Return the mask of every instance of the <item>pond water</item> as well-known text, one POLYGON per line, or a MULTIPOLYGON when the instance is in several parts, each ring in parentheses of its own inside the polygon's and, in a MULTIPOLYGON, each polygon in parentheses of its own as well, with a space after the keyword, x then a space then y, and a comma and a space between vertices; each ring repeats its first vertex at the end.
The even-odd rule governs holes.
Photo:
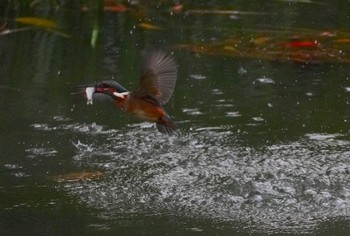
MULTIPOLYGON (((3 19, 9 28, 25 27, 14 22, 14 17, 32 15, 53 19, 57 22, 59 31, 69 37, 44 28, 33 28, 0 36, 0 107, 1 111, 0 122, 0 235, 85 235, 190 235, 194 234, 225 235, 302 235, 306 234, 329 235, 346 235, 350 229, 350 137, 349 133, 350 65, 343 61, 325 60, 315 63, 266 58, 257 52, 247 57, 225 54, 218 51, 194 51, 192 46, 201 44, 203 48, 243 34, 242 40, 266 32, 276 32, 274 40, 284 42, 302 32, 319 37, 319 33, 337 33, 349 30, 349 1, 272 1, 209 1, 205 5, 199 1, 183 1, 183 9, 176 13, 168 12, 173 3, 143 5, 133 0, 129 11, 106 11, 100 12, 81 10, 76 4, 68 3, 60 8, 38 7, 28 12, 7 11, 3 19), (126 115, 109 104, 86 105, 85 97, 72 94, 75 90, 74 86, 114 78, 127 88, 134 89, 140 74, 141 49, 148 47, 160 47, 173 54, 179 66, 178 80, 173 97, 165 107, 181 130, 181 135, 171 136, 158 133, 154 125, 126 115), (198 9, 207 9, 199 14, 198 9)), ((347 52, 346 40, 342 38, 340 50, 347 52)), ((263 47, 267 54, 271 47, 277 43, 263 47)))

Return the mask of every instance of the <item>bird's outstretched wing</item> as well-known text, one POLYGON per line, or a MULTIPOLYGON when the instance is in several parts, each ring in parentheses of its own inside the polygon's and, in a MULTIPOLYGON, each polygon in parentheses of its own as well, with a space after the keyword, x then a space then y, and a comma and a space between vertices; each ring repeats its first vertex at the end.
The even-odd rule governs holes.
POLYGON ((177 66, 174 58, 159 50, 154 50, 152 51, 144 51, 144 58, 143 73, 140 79, 139 84, 135 90, 132 94, 136 97, 145 97, 150 96, 157 100, 159 104, 163 105, 169 100, 174 90, 175 85, 177 77, 177 66))

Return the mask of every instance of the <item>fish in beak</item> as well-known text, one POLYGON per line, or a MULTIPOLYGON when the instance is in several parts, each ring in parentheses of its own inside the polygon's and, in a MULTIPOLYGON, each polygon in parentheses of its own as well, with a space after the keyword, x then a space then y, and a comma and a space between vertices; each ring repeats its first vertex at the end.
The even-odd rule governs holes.
POLYGON ((87 101, 87 105, 90 105, 88 104, 92 105, 93 103, 93 97, 92 99, 94 92, 95 94, 96 88, 94 87, 86 87, 85 90, 87 101))

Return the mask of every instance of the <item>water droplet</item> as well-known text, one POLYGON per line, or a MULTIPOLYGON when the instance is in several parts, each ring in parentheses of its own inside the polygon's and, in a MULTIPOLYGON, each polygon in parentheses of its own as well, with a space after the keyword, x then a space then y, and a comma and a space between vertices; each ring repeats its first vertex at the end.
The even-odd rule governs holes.
POLYGON ((243 75, 247 73, 247 70, 245 69, 241 66, 238 70, 238 74, 241 75, 243 75))
POLYGON ((259 78, 254 81, 256 81, 263 84, 274 84, 275 83, 273 79, 265 77, 261 77, 263 78, 259 78))
POLYGON ((198 75, 197 73, 197 75, 193 74, 194 75, 189 75, 191 79, 192 78, 197 80, 201 80, 206 79, 206 76, 202 75, 198 75))

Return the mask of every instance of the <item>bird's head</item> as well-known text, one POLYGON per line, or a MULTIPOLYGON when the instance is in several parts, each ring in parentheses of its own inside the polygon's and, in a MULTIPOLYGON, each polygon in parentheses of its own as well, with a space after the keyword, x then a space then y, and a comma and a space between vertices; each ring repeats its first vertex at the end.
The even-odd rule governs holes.
POLYGON ((81 93, 86 96, 87 100, 87 104, 92 104, 94 100, 99 100, 103 101, 108 100, 115 100, 119 98, 125 98, 125 97, 129 92, 117 82, 110 80, 106 80, 108 81, 102 81, 92 85, 89 85, 79 86, 80 90, 81 88, 81 93))

